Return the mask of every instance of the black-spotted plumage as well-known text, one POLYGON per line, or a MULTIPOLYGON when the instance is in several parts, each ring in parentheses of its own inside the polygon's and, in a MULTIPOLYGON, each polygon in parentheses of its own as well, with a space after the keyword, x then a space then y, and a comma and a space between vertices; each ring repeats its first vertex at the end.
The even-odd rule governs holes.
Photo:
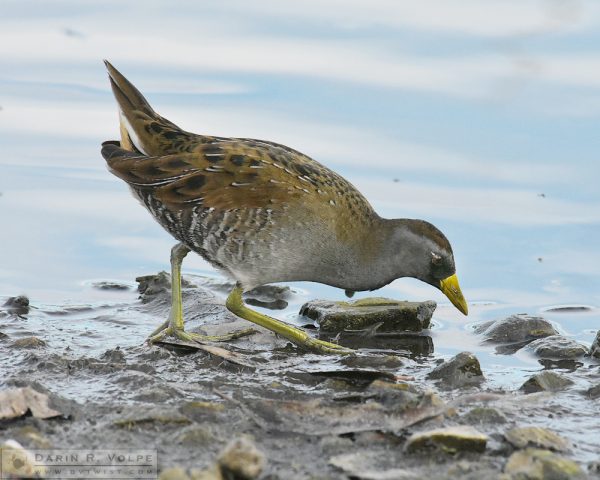
POLYGON ((185 131, 156 113, 137 89, 110 64, 106 62, 113 92, 119 106, 121 140, 105 142, 101 151, 112 173, 125 181, 157 221, 179 241, 231 276, 246 289, 267 283, 297 280, 317 281, 351 291, 372 290, 403 276, 413 276, 440 288, 440 281, 455 272, 452 250, 446 237, 434 226, 421 220, 386 220, 378 216, 363 195, 343 177, 298 151, 270 141, 200 135, 185 131), (432 259, 439 256, 443 262, 433 266, 432 259))

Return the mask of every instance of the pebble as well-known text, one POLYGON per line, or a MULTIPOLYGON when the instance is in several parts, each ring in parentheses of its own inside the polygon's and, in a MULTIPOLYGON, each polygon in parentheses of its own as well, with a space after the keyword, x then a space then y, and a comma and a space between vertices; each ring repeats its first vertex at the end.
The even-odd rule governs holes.
POLYGON ((450 427, 437 429, 415 433, 407 440, 405 447, 405 451, 412 452, 423 450, 432 447, 436 447, 443 451, 450 453, 454 453, 462 451, 469 452, 484 452, 488 439, 487 435, 481 433, 471 426, 454 426, 450 427))
POLYGON ((586 346, 572 339, 559 335, 554 335, 539 339, 532 342, 527 347, 532 350, 534 354, 541 358, 548 359, 562 360, 579 358, 587 354, 588 350, 586 346))
POLYGON ((222 473, 225 478, 238 478, 246 480, 252 480, 260 476, 265 466, 265 456, 255 445, 251 437, 243 435, 228 444, 218 458, 218 464, 222 473))
POLYGON ((440 385, 447 388, 459 388, 477 385, 485 380, 478 360, 475 355, 469 352, 461 352, 449 360, 445 361, 428 374, 428 378, 439 380, 440 385))
POLYGON ((128 284, 118 282, 110 281, 98 281, 91 284, 93 288, 101 290, 105 290, 122 291, 128 290, 131 288, 128 284))
POLYGON ((21 444, 14 440, 10 439, 0 445, 0 460, 3 460, 0 469, 1 478, 44 478, 46 472, 46 468, 37 462, 33 454, 24 448, 21 444))
POLYGON ((315 300, 305 303, 300 310, 300 314, 317 322, 321 330, 331 332, 340 332, 346 330, 362 330, 378 325, 377 332, 419 331, 429 328, 431 318, 436 307, 436 303, 432 301, 420 302, 409 302, 376 297, 356 300, 352 302, 344 301, 315 300))
POLYGON ((520 480, 574 480, 588 478, 583 471, 576 463, 571 460, 547 450, 529 448, 527 449, 514 452, 509 458, 504 468, 504 472, 510 476, 509 479, 520 480))
POLYGON ((2 309, 16 315, 25 315, 29 313, 30 303, 29 298, 23 295, 12 297, 8 298, 4 304, 3 303, 2 309))
POLYGON ((521 390, 526 393, 530 393, 542 391, 547 391, 554 392, 566 389, 575 382, 564 376, 549 370, 545 370, 532 376, 521 386, 521 390))

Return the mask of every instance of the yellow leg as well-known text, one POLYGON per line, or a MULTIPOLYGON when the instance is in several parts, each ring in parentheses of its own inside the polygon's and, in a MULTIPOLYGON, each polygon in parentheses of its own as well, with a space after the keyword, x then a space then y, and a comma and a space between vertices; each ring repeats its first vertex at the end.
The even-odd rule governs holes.
POLYGON ((278 334, 299 346, 308 350, 320 353, 351 354, 353 350, 332 343, 314 339, 308 335, 305 331, 291 326, 274 318, 268 316, 255 311, 249 308, 243 303, 242 296, 243 290, 238 284, 230 293, 226 301, 226 305, 229 310, 236 315, 244 319, 252 322, 278 334))
POLYGON ((158 327, 148 338, 148 343, 156 343, 168 336, 173 336, 183 341, 200 343, 207 342, 227 341, 256 333, 256 330, 250 328, 233 332, 229 334, 217 336, 209 336, 185 332, 184 327, 181 288, 181 265, 184 258, 190 250, 184 245, 180 243, 174 246, 171 251, 171 308, 168 320, 158 327))

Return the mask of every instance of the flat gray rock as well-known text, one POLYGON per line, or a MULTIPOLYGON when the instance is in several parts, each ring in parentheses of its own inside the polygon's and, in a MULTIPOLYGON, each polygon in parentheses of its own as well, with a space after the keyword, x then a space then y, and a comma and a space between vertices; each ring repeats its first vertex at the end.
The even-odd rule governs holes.
POLYGON ((545 370, 530 377, 520 388, 526 393, 530 393, 542 391, 547 391, 554 392, 566 389, 568 387, 573 384, 573 381, 564 376, 549 370, 545 370))
POLYGON ((471 426, 455 426, 453 427, 443 428, 420 432, 413 434, 407 441, 405 445, 405 451, 410 452, 414 452, 419 451, 433 447, 449 453, 463 452, 484 452, 488 439, 487 435, 481 433, 471 426))
POLYGON ((531 447, 540 448, 562 452, 570 450, 570 444, 567 440, 553 432, 544 428, 530 426, 528 427, 517 427, 507 431, 504 435, 507 441, 516 448, 521 449, 531 447))
POLYGON ((508 344, 517 344, 530 342, 534 340, 558 334, 552 324, 543 318, 524 314, 518 314, 502 319, 483 323, 476 326, 474 330, 476 334, 482 335, 486 341, 493 343, 508 344))
POLYGON ((434 301, 418 302, 398 301, 390 299, 376 297, 362 299, 351 302, 342 301, 315 300, 305 303, 299 313, 319 323, 321 331, 336 332, 352 330, 363 330, 378 325, 377 332, 419 331, 429 328, 431 318, 437 305, 434 301))
POLYGON ((587 354, 588 350, 586 346, 572 339, 559 335, 553 335, 548 337, 536 340, 532 342, 527 347, 532 350, 535 355, 541 358, 562 360, 579 358, 587 354))

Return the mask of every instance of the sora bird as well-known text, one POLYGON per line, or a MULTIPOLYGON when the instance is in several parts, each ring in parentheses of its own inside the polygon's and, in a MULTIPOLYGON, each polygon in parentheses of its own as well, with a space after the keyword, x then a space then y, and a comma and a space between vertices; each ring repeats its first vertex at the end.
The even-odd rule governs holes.
POLYGON ((181 295, 181 263, 188 252, 193 251, 237 282, 227 299, 226 306, 232 313, 266 328, 309 350, 326 353, 347 353, 344 347, 312 338, 304 331, 246 307, 242 300, 243 292, 268 283, 295 281, 314 281, 350 291, 375 290, 401 277, 414 277, 440 289, 462 313, 467 314, 467 304, 459 287, 451 245, 442 232, 426 221, 414 219, 385 219, 379 216, 359 191, 343 177, 298 151, 274 142, 245 138, 226 138, 189 133, 157 114, 138 90, 116 69, 106 61, 111 86, 119 108, 121 140, 103 142, 102 153, 110 171, 129 185, 133 193, 159 223, 179 242, 171 249, 172 301, 169 319, 150 336, 149 341, 156 342, 170 335, 185 341, 204 341, 217 339, 184 331, 181 295))

